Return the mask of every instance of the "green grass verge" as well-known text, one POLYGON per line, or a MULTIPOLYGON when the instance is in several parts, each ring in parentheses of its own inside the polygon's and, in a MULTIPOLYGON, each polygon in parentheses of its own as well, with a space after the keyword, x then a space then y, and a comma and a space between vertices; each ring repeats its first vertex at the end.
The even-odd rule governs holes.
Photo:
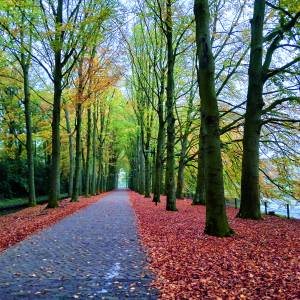
MULTIPOLYGON (((3 210, 11 209, 20 207, 24 207, 28 205, 28 198, 14 198, 10 199, 6 199, 0 200, 0 211, 3 210)), ((37 204, 39 204, 46 203, 48 199, 48 196, 46 195, 44 196, 37 197, 37 204)), ((68 197, 68 194, 61 194, 59 199, 63 199, 68 197)))

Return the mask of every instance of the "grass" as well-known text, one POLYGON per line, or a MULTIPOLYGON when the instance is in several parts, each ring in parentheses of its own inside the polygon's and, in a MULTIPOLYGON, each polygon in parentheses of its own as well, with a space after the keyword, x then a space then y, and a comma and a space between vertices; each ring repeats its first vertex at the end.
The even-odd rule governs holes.
MULTIPOLYGON (((11 199, 6 199, 0 200, 0 211, 7 210, 24 207, 27 206, 29 201, 28 198, 13 198, 11 199)), ((46 203, 48 198, 47 194, 43 196, 41 196, 37 197, 37 204, 39 204, 46 203)), ((60 197, 60 199, 64 199, 64 198, 68 197, 68 194, 61 194, 60 197)))

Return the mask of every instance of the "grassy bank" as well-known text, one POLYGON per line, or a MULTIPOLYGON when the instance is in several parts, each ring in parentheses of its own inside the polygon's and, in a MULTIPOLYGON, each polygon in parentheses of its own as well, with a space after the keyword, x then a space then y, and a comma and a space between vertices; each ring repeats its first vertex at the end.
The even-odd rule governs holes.
MULTIPOLYGON (((17 209, 22 208, 28 206, 28 198, 13 198, 11 199, 6 199, 0 200, 0 214, 5 214, 6 211, 9 210, 17 209)), ((48 198, 47 194, 43 196, 41 196, 37 197, 37 204, 42 204, 47 202, 48 198)), ((60 197, 60 199, 64 199, 64 198, 68 197, 68 194, 61 194, 60 197)))

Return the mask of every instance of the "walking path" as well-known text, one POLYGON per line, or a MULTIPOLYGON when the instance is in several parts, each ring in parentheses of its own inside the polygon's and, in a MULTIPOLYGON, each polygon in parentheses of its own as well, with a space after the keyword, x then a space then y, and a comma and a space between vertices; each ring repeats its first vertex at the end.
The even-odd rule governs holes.
POLYGON ((0 299, 93 299, 156 299, 157 292, 149 287, 152 277, 150 273, 144 269, 146 262, 146 258, 140 245, 137 236, 134 213, 129 203, 127 191, 117 191, 110 194, 97 203, 93 204, 73 215, 68 217, 51 227, 8 249, 0 255, 0 299))

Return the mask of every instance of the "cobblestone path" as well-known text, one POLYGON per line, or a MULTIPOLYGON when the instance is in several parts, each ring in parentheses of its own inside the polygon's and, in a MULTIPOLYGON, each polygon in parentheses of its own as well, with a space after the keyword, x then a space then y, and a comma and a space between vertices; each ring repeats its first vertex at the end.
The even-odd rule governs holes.
POLYGON ((146 262, 146 258, 139 243, 137 235, 134 214, 130 205, 126 191, 117 191, 110 194, 98 202, 93 204, 71 216, 67 217, 53 226, 36 234, 3 252, 0 256, 0 299, 6 300, 15 299, 136 299, 157 299, 157 292, 149 287, 152 277, 150 273, 144 269, 146 262))

